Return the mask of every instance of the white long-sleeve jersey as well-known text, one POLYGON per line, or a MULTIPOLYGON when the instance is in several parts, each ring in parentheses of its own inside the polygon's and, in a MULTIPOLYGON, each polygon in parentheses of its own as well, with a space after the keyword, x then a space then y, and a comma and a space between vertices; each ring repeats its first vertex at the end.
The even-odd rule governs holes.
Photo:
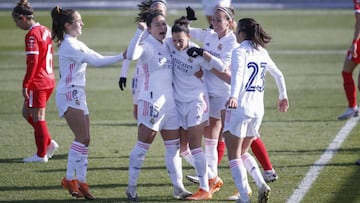
POLYGON ((137 29, 135 36, 131 41, 128 47, 127 54, 128 59, 133 60, 138 60, 142 65, 144 76, 143 80, 140 83, 140 89, 139 96, 138 100, 143 100, 148 101, 157 106, 166 109, 175 108, 175 102, 173 93, 172 78, 172 70, 171 57, 166 44, 159 41, 150 35, 145 39, 141 40, 142 31, 137 29))
MULTIPOLYGON (((209 67, 204 67, 205 70, 210 70, 213 68, 212 65, 216 65, 220 67, 213 67, 219 70, 231 69, 229 68, 231 61, 231 54, 234 48, 238 46, 238 44, 236 40, 236 36, 231 32, 219 39, 218 34, 211 29, 190 28, 191 36, 195 39, 203 43, 203 49, 210 53, 214 57, 220 59, 216 64, 210 63, 204 63, 204 66, 211 66, 209 67)), ((228 97, 230 93, 230 85, 225 82, 210 71, 204 71, 204 76, 207 89, 210 96, 228 97)))
POLYGON ((86 70, 87 64, 98 67, 103 66, 110 65, 119 62, 124 59, 122 53, 118 55, 114 56, 103 56, 95 51, 87 47, 84 43, 69 35, 65 34, 64 39, 61 43, 58 50, 59 60, 59 65, 60 79, 57 88, 57 92, 62 93, 67 92, 70 87, 74 86, 81 87, 85 87, 86 83, 86 70))
POLYGON ((279 99, 287 98, 286 86, 284 76, 270 57, 266 49, 259 46, 257 50, 253 48, 248 40, 244 40, 232 53, 231 72, 231 97, 238 98, 238 109, 246 115, 250 117, 262 117, 264 114, 264 97, 265 77, 267 70, 275 80, 279 94, 279 99))
MULTIPOLYGON (((187 102, 202 98, 205 93, 206 95, 206 88, 203 80, 195 76, 195 73, 201 69, 202 64, 206 63, 205 59, 201 57, 195 57, 197 58, 189 57, 186 52, 188 49, 180 51, 176 49, 171 39, 168 39, 166 43, 168 45, 171 56, 172 63, 173 67, 173 80, 175 100, 182 102, 187 102)), ((192 47, 198 47, 195 43, 190 42, 189 48, 192 47)))

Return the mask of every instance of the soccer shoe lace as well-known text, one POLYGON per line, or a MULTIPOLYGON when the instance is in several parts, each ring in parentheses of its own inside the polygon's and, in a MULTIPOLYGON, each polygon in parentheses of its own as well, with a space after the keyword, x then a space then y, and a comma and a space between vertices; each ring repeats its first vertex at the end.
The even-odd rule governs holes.
POLYGON ((40 157, 35 153, 33 156, 26 158, 23 159, 23 162, 26 163, 37 162, 41 162, 45 163, 49 161, 48 160, 47 156, 41 157, 40 157))
POLYGON ((210 193, 213 194, 218 191, 219 191, 221 187, 223 184, 223 182, 221 178, 217 176, 217 177, 210 179, 209 178, 209 183, 210 193))
POLYGON ((196 193, 189 196, 184 199, 189 200, 208 200, 212 198, 212 194, 211 193, 204 190, 200 188, 199 189, 196 193))
POLYGON ((258 193, 258 203, 267 203, 269 199, 271 191, 271 189, 267 184, 263 184, 259 190, 258 193))
POLYGON ((347 108, 345 112, 338 117, 339 120, 345 120, 355 116, 358 116, 359 112, 358 114, 358 107, 353 107, 355 108, 347 108))
POLYGON ((175 199, 177 199, 182 200, 191 195, 192 195, 192 193, 188 191, 184 188, 174 187, 174 190, 173 195, 175 199))
POLYGON ((83 195, 79 190, 79 188, 77 180, 73 179, 75 180, 66 180, 66 177, 64 177, 61 182, 61 184, 63 187, 63 188, 68 190, 71 195, 78 198, 83 197, 83 195))
POLYGON ((90 192, 89 187, 87 183, 84 183, 78 182, 79 184, 79 190, 83 195, 86 199, 90 200, 94 200, 95 198, 90 192))
POLYGON ((53 140, 52 139, 50 143, 47 147, 47 151, 46 153, 48 158, 52 158, 52 157, 59 147, 59 145, 53 140))

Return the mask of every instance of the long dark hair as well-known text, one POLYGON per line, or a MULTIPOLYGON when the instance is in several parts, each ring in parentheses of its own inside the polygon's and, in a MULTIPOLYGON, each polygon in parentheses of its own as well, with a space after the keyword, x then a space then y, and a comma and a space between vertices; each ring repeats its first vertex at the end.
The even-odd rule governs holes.
POLYGON ((20 18, 18 17, 24 16, 29 19, 35 18, 34 17, 34 12, 30 4, 27 0, 19 0, 16 7, 14 8, 12 12, 12 16, 15 18, 20 18))
POLYGON ((70 9, 64 9, 59 6, 55 6, 51 11, 52 23, 52 40, 53 40, 58 43, 59 43, 64 39, 65 27, 65 23, 72 23, 74 19, 73 13, 74 15, 75 11, 76 10, 70 9))
POLYGON ((261 25, 255 20, 251 18, 243 18, 238 21, 237 30, 237 34, 241 33, 239 32, 244 32, 246 36, 244 40, 250 40, 252 45, 256 50, 259 45, 263 47, 264 47, 269 43, 271 42, 272 38, 269 34, 265 32, 261 25))

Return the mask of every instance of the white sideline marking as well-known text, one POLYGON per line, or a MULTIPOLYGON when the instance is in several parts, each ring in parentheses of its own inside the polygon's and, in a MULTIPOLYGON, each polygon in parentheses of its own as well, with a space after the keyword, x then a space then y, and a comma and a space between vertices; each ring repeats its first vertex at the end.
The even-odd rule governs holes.
POLYGON ((356 125, 360 118, 360 117, 352 117, 342 128, 338 133, 336 136, 322 155, 313 165, 309 170, 304 178, 292 195, 287 201, 287 203, 300 203, 303 198, 317 178, 321 171, 332 158, 348 135, 349 135, 351 131, 356 125))

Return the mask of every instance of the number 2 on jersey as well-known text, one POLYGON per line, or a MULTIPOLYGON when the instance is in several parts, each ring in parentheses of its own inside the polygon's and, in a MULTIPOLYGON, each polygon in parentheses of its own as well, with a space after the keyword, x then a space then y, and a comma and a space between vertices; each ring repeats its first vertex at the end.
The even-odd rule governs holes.
POLYGON ((246 91, 250 91, 252 92, 257 91, 261 92, 264 91, 265 75, 265 71, 266 63, 262 62, 260 64, 260 68, 257 63, 253 62, 249 62, 247 65, 247 66, 248 69, 252 69, 252 72, 246 84, 245 89, 246 91), (260 79, 261 84, 257 84, 259 80, 260 79), (257 80, 257 76, 258 78, 260 73, 260 78, 258 79, 257 80))

